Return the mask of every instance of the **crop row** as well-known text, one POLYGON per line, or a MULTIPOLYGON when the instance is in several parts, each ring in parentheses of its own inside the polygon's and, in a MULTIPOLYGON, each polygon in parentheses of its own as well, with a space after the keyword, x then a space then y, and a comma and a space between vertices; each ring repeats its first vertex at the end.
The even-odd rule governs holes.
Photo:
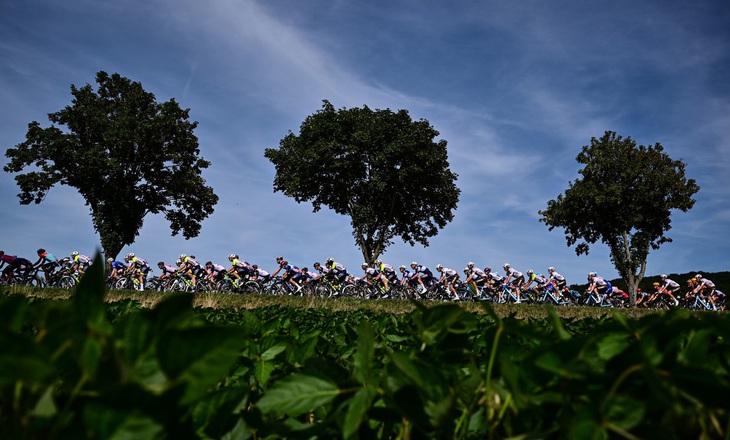
POLYGON ((401 315, 361 311, 337 312, 322 308, 266 307, 251 310, 192 308, 193 294, 173 294, 149 310, 132 300, 105 303, 102 268, 94 266, 69 300, 53 301, 14 295, 0 297, 0 438, 227 438, 499 438, 524 435, 541 437, 710 438, 727 436, 729 418, 730 320, 723 314, 695 315, 679 310, 632 319, 616 313, 611 319, 561 319, 549 308, 547 320, 502 319, 486 304, 483 314, 473 314, 454 304, 422 307, 401 315))

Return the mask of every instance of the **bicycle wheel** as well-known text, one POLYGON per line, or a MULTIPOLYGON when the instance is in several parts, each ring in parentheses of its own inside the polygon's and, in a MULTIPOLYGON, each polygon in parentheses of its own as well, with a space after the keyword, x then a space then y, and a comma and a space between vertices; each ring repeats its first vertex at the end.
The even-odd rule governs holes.
POLYGON ((359 294, 357 286, 353 285, 348 285, 344 286, 341 292, 342 296, 351 298, 355 298, 359 297, 359 294))
POLYGON ((260 294, 261 292, 261 287, 258 282, 251 280, 244 282, 244 284, 239 289, 240 293, 247 294, 260 294))
POLYGON ((26 286, 39 287, 44 287, 45 284, 43 279, 39 276, 38 275, 34 275, 27 278, 24 278, 22 284, 26 286))
POLYGON ((68 276, 64 276, 59 280, 58 284, 60 288, 69 289, 73 288, 76 284, 74 278, 70 276, 66 275, 68 276))

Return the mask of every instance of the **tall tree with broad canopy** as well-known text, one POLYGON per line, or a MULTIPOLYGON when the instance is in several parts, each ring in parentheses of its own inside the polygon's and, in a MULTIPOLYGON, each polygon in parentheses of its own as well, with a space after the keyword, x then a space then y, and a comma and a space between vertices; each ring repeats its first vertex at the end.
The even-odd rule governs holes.
POLYGON ((455 184, 458 175, 450 171, 445 140, 434 141, 439 134, 426 120, 412 121, 407 110, 372 110, 367 107, 337 110, 325 99, 321 110, 307 117, 301 125, 299 136, 291 132, 281 140, 278 149, 265 149, 265 156, 276 166, 274 189, 294 198, 298 203, 311 201, 315 213, 324 205, 337 213, 350 217, 354 238, 366 262, 376 260, 393 241, 396 236, 413 246, 417 242, 428 247, 428 238, 435 236, 452 218, 458 202, 460 191, 455 184))
POLYGON ((206 186, 200 172, 211 164, 199 156, 198 139, 193 133, 198 123, 189 121, 189 109, 183 110, 174 99, 158 104, 153 94, 145 91, 140 84, 116 74, 110 76, 101 70, 96 76, 98 93, 88 84, 80 88, 71 85, 72 105, 48 116, 52 127, 42 128, 36 120, 29 124, 25 142, 8 149, 5 154, 11 161, 3 168, 7 172, 20 172, 30 166, 32 170, 14 177, 22 192, 18 194, 21 204, 40 203, 55 184, 63 184, 77 189, 90 208, 94 228, 100 237, 105 257, 114 258, 124 246, 133 243, 147 214, 164 213, 170 224, 173 236, 181 232, 186 239, 197 236, 201 228, 200 222, 212 213, 218 198, 211 187, 206 186), (54 124, 67 127, 63 131, 54 124))
POLYGON ((674 209, 685 212, 692 208, 695 202, 692 196, 700 190, 694 179, 685 178, 685 164, 680 160, 672 160, 658 142, 652 146, 637 145, 630 137, 624 138, 607 130, 601 139, 592 138, 590 146, 584 146, 575 160, 586 166, 578 172, 583 177, 569 184, 569 189, 547 204, 547 209, 540 211, 541 219, 552 230, 557 227, 564 228, 567 245, 572 246, 578 243, 575 249, 577 255, 588 254, 589 246, 600 240, 609 247, 611 260, 622 278, 627 283, 632 304, 636 299, 636 288, 645 275, 646 263, 650 248, 656 250, 663 244, 673 241, 664 234, 671 229, 670 211, 674 209))

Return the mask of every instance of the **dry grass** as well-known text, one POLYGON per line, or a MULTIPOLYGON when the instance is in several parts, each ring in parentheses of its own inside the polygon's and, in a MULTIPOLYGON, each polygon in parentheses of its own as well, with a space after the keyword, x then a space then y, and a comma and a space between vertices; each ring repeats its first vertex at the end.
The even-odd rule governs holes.
MULTIPOLYGON (((401 314, 412 312, 417 306, 412 302, 401 300, 367 300, 344 298, 330 298, 262 295, 248 295, 217 293, 196 293, 193 300, 194 307, 215 308, 253 309, 272 306, 303 308, 326 308, 335 311, 343 311, 368 310, 376 313, 401 314)), ((633 318, 638 318, 658 311, 642 309, 621 309, 586 307, 556 307, 556 312, 561 318, 576 319, 609 317, 617 313, 633 318)), ((113 290, 106 293, 106 302, 114 302, 129 299, 139 302, 142 307, 152 308, 171 294, 151 291, 142 292, 113 290)), ((519 319, 542 319, 548 316, 547 307, 541 305, 493 304, 494 311, 500 316, 513 316, 519 319)), ((13 286, 11 287, 0 287, 0 293, 9 294, 18 294, 32 297, 59 300, 70 299, 72 291, 48 288, 42 289, 13 286)), ((487 312, 481 303, 457 303, 469 312, 479 314, 487 312)), ((441 303, 436 302, 422 302, 423 306, 430 307, 441 303)))

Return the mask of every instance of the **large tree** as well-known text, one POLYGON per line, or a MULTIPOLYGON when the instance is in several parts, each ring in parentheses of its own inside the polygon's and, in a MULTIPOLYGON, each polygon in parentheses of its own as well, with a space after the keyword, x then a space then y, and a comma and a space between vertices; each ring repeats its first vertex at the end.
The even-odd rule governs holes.
POLYGON ((671 210, 680 210, 685 212, 693 207, 695 200, 691 197, 700 189, 694 179, 686 179, 685 174, 685 164, 680 160, 672 160, 658 142, 652 146, 637 145, 630 137, 624 138, 607 130, 601 139, 592 138, 589 146, 584 146, 576 160, 585 166, 579 172, 582 177, 569 184, 569 189, 547 204, 547 209, 539 212, 541 219, 552 230, 557 227, 564 228, 567 246, 575 246, 576 255, 588 254, 589 246, 600 240, 609 247, 611 260, 622 278, 628 285, 632 303, 636 300, 636 288, 644 276, 650 248, 656 250, 664 243, 673 241, 664 234, 671 229, 671 210))
POLYGON ((413 121, 406 110, 372 110, 367 107, 336 110, 331 103, 325 100, 321 110, 307 117, 301 125, 298 136, 291 132, 281 140, 279 149, 266 149, 265 156, 276 166, 274 189, 301 202, 311 201, 315 213, 324 205, 337 213, 350 217, 354 238, 366 262, 374 261, 397 236, 413 246, 416 242, 428 247, 428 238, 436 235, 453 217, 461 191, 454 185, 458 175, 450 171, 445 140, 434 140, 440 134, 425 120, 413 121))
POLYGON ((14 177, 21 190, 20 204, 40 203, 55 184, 63 184, 77 189, 90 208, 93 224, 100 237, 105 257, 115 257, 124 246, 133 243, 147 214, 165 213, 174 236, 181 232, 186 239, 199 235, 201 221, 211 214, 218 198, 202 177, 201 172, 211 164, 199 156, 198 139, 193 133, 198 123, 189 121, 189 109, 182 110, 174 99, 163 103, 156 102, 154 95, 144 90, 139 82, 134 82, 117 74, 109 75, 102 71, 96 74, 97 92, 88 84, 80 88, 71 85, 72 104, 57 112, 47 115, 52 125, 45 129, 36 121, 29 123, 25 141, 5 151, 10 161, 3 169, 7 172, 19 172, 30 166, 30 171, 14 177))

